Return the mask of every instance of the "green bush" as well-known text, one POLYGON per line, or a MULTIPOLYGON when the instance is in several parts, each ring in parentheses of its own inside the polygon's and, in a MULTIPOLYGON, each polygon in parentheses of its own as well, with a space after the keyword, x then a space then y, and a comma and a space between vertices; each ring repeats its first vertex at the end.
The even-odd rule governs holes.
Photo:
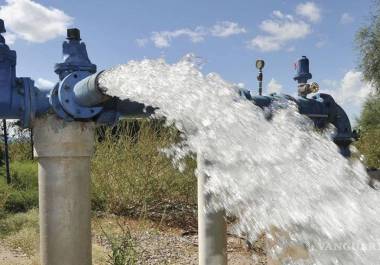
POLYGON ((376 168, 380 168, 380 95, 368 97, 363 107, 360 118, 358 121, 358 126, 360 130, 360 139, 354 145, 359 149, 360 153, 364 155, 364 160, 365 164, 369 167, 376 168))
POLYGON ((9 143, 9 152, 10 160, 13 161, 25 161, 32 160, 32 148, 30 143, 30 139, 16 139, 9 143))
POLYGON ((25 212, 31 209, 38 207, 38 191, 36 190, 13 190, 9 195, 4 206, 4 209, 8 212, 16 213, 19 212, 25 212))
POLYGON ((20 161, 16 161, 11 164, 11 167, 12 185, 15 189, 20 190, 37 190, 38 188, 38 167, 36 162, 30 161, 26 161, 18 162, 20 161))
POLYGON ((129 214, 137 209, 147 209, 163 203, 184 204, 195 204, 196 198, 196 179, 194 175, 195 161, 190 157, 185 160, 186 167, 183 173, 173 166, 171 159, 161 153, 160 149, 168 147, 179 140, 179 132, 173 128, 163 127, 162 122, 145 120, 141 120, 137 122, 121 121, 117 127, 100 130, 95 154, 92 160, 92 203, 95 208, 108 211, 117 214, 129 214))
POLYGON ((38 230, 38 211, 34 209, 26 213, 20 213, 9 215, 5 217, 0 219, 0 237, 3 237, 18 232, 23 229, 30 228, 38 230))
POLYGON ((37 168, 37 163, 30 161, 25 161, 23 162, 14 162, 10 164, 12 181, 11 185, 7 185, 5 179, 4 174, 4 170, 2 167, 2 172, 0 175, 0 206, 3 212, 24 212, 34 208, 38 207, 38 191, 37 168))

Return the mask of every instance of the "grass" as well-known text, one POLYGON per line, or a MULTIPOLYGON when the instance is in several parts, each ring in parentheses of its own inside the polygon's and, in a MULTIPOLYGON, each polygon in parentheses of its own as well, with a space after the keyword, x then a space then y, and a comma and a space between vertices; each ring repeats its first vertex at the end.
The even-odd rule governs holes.
MULTIPOLYGON (((100 228, 100 221, 95 221, 93 232, 94 238, 102 237, 106 239, 106 244, 98 244, 95 239, 92 245, 93 259, 93 264, 98 265, 132 265, 136 264, 137 258, 137 254, 134 247, 134 242, 125 223, 121 222, 116 222, 112 219, 102 219, 105 225, 100 228)), ((35 265, 39 264, 38 258, 39 254, 39 235, 38 212, 35 208, 25 213, 9 214, 0 220, 0 239, 1 245, 6 247, 12 251, 16 251, 25 255, 26 264, 30 264, 35 265)), ((14 263, 7 260, 5 264, 15 264, 20 265, 20 260, 14 263)), ((0 260, 0 265, 4 264, 0 260)))
POLYGON ((15 213, 20 212, 25 212, 31 209, 38 207, 38 191, 37 168, 37 163, 33 161, 17 161, 10 164, 10 169, 12 180, 11 186, 7 184, 5 178, 4 167, 0 172, 0 204, 2 210, 6 212, 11 212, 15 213))
POLYGON ((135 248, 135 244, 134 240, 131 235, 130 231, 126 223, 117 222, 119 230, 118 232, 107 232, 102 226, 101 228, 102 234, 106 239, 109 246, 111 250, 108 256, 107 263, 111 265, 133 265, 137 264, 137 252, 135 248))
MULTIPOLYGON (((167 219, 173 219, 184 218, 179 215, 173 217, 173 214, 196 206, 196 179, 193 173, 197 163, 191 157, 185 158, 186 169, 182 172, 176 169, 170 158, 164 155, 160 150, 168 147, 180 140, 179 132, 171 127, 164 127, 162 121, 152 120, 125 120, 118 123, 117 126, 100 128, 97 133, 95 151, 91 164, 92 192, 92 208, 96 211, 139 217, 151 217, 163 222, 167 219)), ((0 168, 0 208, 7 212, 25 212, 38 206, 38 195, 37 162, 26 159, 30 153, 30 147, 28 142, 17 141, 11 144, 11 167, 12 185, 5 184, 4 167, 0 168)), ((186 213, 192 213, 188 209, 186 213)))
MULTIPOLYGON (((125 222, 117 221, 112 218, 108 219, 104 218, 100 221, 95 217, 93 232, 94 236, 94 240, 92 245, 93 259, 93 264, 98 265, 134 265, 137 261, 137 253, 134 247, 134 241, 125 222), (99 244, 95 239, 100 237, 105 238, 105 243, 99 244)), ((39 234, 38 211, 34 209, 25 213, 9 214, 0 220, 0 239, 1 245, 7 247, 9 250, 26 255, 27 264, 35 265, 39 264, 38 260, 39 252, 39 234)), ((4 264, 13 264, 8 261, 4 264)), ((3 264, 0 260, 0 265, 3 264)), ((15 264, 21 265, 16 262, 15 264)))
POLYGON ((35 209, 25 213, 10 214, 4 218, 0 219, 0 237, 4 245, 12 249, 20 251, 29 257, 33 257, 38 251, 38 235, 39 231, 38 218, 38 213, 35 209))
POLYGON ((160 149, 170 146, 179 139, 178 131, 172 128, 165 128, 158 121, 147 121, 143 120, 135 124, 124 121, 118 127, 106 129, 100 132, 96 147, 96 151, 92 163, 92 197, 93 209, 121 215, 137 215, 137 217, 148 215, 156 209, 163 213, 171 204, 182 205, 195 205, 196 199, 196 179, 193 173, 196 165, 194 159, 186 158, 186 168, 182 173, 173 166, 171 159, 161 153, 160 149))

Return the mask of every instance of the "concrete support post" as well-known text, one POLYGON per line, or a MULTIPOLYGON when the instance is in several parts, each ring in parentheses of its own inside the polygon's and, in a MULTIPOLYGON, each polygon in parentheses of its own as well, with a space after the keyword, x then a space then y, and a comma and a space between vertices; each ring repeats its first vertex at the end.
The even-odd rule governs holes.
MULTIPOLYGON (((204 192, 204 188, 207 183, 207 176, 199 173, 198 178, 198 227, 199 265, 227 265, 227 229, 224 211, 214 212, 207 212, 206 207, 211 195, 204 192)), ((198 171, 202 166, 202 162, 198 158, 198 171)))
POLYGON ((85 122, 66 122, 54 116, 49 116, 36 120, 34 124, 34 154, 38 160, 40 229, 41 265, 92 265, 91 251, 90 172, 90 158, 93 153, 94 137, 94 123, 85 122))

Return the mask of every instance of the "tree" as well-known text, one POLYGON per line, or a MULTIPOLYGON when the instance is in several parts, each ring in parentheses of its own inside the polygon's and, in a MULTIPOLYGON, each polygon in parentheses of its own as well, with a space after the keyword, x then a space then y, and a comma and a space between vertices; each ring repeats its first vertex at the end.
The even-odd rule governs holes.
POLYGON ((380 168, 380 0, 376 0, 374 3, 374 7, 370 19, 369 24, 359 29, 356 36, 356 41, 359 52, 359 56, 360 62, 359 67, 363 74, 364 80, 372 84, 376 89, 376 93, 368 97, 364 105, 358 122, 358 126, 360 130, 360 138, 356 145, 359 150, 364 156, 364 160, 368 167, 380 168))
POLYGON ((358 126, 360 129, 360 138, 355 145, 364 156, 364 159, 367 166, 373 168, 380 168, 380 95, 375 95, 372 97, 368 98, 364 105, 360 118, 358 121, 358 126))
POLYGON ((363 74, 364 79, 372 84, 376 89, 379 93, 380 83, 380 0, 376 0, 374 3, 373 13, 371 15, 369 24, 359 29, 356 35, 356 40, 357 46, 359 50, 360 56, 360 62, 359 67, 363 74))

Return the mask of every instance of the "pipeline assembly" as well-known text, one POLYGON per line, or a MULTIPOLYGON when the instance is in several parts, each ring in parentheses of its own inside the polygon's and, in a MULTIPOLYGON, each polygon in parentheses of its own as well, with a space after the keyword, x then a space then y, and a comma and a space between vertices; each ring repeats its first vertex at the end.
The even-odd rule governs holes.
MULTIPOLYGON (((16 77, 16 52, 8 47, 3 36, 0 37, 0 119, 18 119, 23 128, 35 128, 35 153, 39 163, 39 183, 40 201, 41 253, 43 265, 91 265, 90 204, 89 188, 90 184, 89 162, 93 149, 93 138, 95 124, 115 124, 120 117, 129 116, 148 116, 154 112, 154 106, 146 106, 141 103, 109 96, 106 87, 100 87, 98 80, 104 71, 97 71, 97 66, 89 60, 85 43, 81 41, 79 28, 67 29, 67 40, 63 42, 63 61, 55 65, 54 70, 59 80, 52 89, 39 89, 30 77, 16 77), (62 190, 70 191, 64 195, 62 190), (52 227, 58 227, 55 231, 52 227)), ((327 129, 331 123, 337 129, 332 137, 341 154, 346 157, 350 156, 349 147, 354 137, 349 120, 344 110, 335 101, 331 95, 319 93, 308 98, 308 94, 317 92, 319 86, 315 83, 307 83, 312 76, 309 70, 309 59, 304 55, 297 63, 297 73, 294 78, 298 83, 298 96, 294 97, 286 94, 278 94, 262 95, 262 85, 264 61, 260 60, 257 65, 259 72, 259 92, 257 96, 248 90, 240 89, 240 96, 265 110, 267 119, 271 119, 272 107, 276 102, 289 101, 296 105, 300 113, 310 118, 317 129, 327 129)), ((224 240, 226 227, 223 212, 209 214, 199 211, 200 229, 205 242, 200 243, 200 264, 207 265, 226 264, 226 246, 224 240)), ((199 192, 203 192, 203 185, 207 176, 203 176, 203 180, 199 183, 199 192)), ((4 20, 0 20, 0 34, 5 32, 4 20)), ((205 204, 208 198, 199 197, 199 204, 205 204)))

